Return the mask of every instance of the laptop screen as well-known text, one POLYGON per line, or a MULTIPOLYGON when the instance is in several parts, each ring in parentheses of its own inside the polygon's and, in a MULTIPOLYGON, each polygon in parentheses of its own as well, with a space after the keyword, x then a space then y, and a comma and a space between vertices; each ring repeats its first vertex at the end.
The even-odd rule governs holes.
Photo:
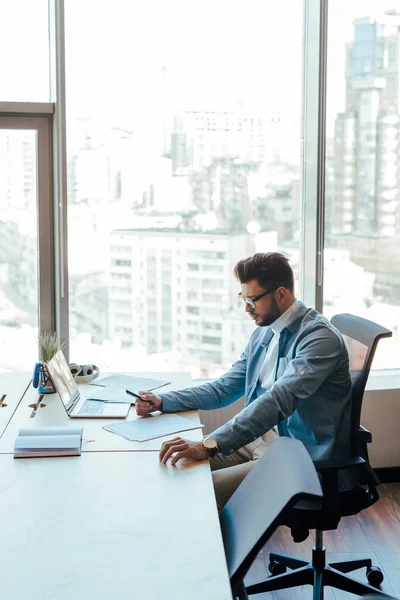
POLYGON ((61 350, 58 350, 54 356, 47 364, 48 371, 58 393, 67 412, 74 404, 79 394, 76 384, 65 358, 61 350))

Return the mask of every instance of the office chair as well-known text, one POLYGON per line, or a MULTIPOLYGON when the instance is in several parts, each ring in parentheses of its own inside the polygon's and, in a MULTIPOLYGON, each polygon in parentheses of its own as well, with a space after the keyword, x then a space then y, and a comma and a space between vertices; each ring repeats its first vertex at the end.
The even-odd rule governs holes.
POLYGON ((242 600, 248 599, 243 580, 259 551, 291 510, 295 504, 308 502, 307 506, 317 509, 321 504, 322 490, 317 473, 310 457, 303 444, 297 440, 282 437, 275 440, 255 465, 231 497, 219 515, 233 597, 242 600), (270 489, 274 491, 270 495, 265 491, 270 489))
POLYGON ((380 483, 369 463, 367 445, 372 439, 370 432, 360 425, 361 408, 365 387, 378 341, 382 338, 391 337, 392 333, 379 325, 363 318, 348 314, 341 314, 333 317, 331 322, 341 332, 349 352, 352 387, 351 441, 353 458, 346 462, 336 460, 318 461, 313 464, 320 475, 324 494, 322 506, 319 510, 301 510, 295 506, 288 519, 281 523, 290 527, 294 542, 304 541, 308 536, 310 528, 316 530, 315 545, 313 549, 311 563, 271 552, 268 568, 272 576, 265 581, 248 587, 247 594, 253 594, 309 584, 314 586, 313 596, 314 600, 323 600, 324 586, 330 586, 350 593, 362 595, 373 593, 379 597, 390 597, 371 586, 377 586, 384 580, 380 568, 372 566, 371 559, 365 559, 332 563, 327 565, 323 543, 323 531, 336 529, 341 517, 356 514, 375 503, 379 498, 376 487, 380 483), (358 469, 358 487, 352 491, 339 492, 338 475, 340 469, 358 469), (370 585, 355 580, 345 574, 366 566, 366 575, 370 585), (292 569, 286 574, 286 568, 292 569))

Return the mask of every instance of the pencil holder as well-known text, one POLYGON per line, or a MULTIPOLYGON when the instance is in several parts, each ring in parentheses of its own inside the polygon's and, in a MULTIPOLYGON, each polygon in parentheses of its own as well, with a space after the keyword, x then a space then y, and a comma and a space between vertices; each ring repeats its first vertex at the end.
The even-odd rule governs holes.
POLYGON ((32 383, 33 387, 37 388, 40 394, 48 394, 56 392, 54 385, 48 372, 46 364, 42 362, 37 362, 35 365, 33 379, 32 383))

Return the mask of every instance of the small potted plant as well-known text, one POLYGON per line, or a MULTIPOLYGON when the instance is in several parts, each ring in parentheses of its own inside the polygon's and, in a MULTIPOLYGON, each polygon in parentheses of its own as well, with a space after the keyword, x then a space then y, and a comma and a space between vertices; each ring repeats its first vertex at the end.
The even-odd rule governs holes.
POLYGON ((39 334, 38 341, 39 362, 36 363, 34 371, 33 386, 38 389, 38 393, 45 394, 53 393, 56 391, 48 372, 46 364, 51 360, 58 350, 58 341, 56 332, 43 332, 39 334))

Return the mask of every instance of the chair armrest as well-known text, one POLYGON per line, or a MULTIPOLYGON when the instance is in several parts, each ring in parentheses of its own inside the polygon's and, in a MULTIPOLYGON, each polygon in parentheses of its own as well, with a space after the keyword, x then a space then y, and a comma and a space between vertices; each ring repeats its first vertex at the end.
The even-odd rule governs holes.
POLYGON ((361 441, 365 443, 371 443, 372 441, 372 436, 369 430, 360 425, 357 431, 356 435, 358 440, 361 441))
POLYGON ((316 471, 337 471, 341 469, 345 469, 352 468, 362 465, 366 462, 362 457, 358 456, 348 460, 349 461, 335 460, 315 461, 314 464, 316 471))

